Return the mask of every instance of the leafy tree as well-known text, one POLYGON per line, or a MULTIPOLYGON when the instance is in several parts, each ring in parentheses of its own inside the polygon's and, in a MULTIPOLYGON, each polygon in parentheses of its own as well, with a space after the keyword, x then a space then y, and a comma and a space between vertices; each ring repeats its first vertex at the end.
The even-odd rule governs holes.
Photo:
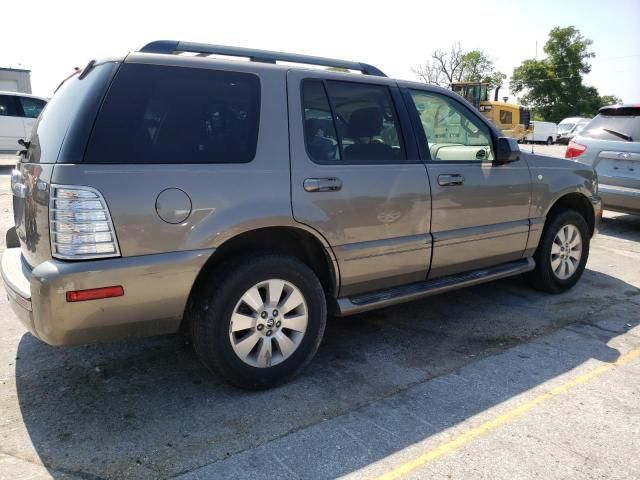
POLYGON ((586 38, 573 26, 563 28, 557 27, 550 31, 549 38, 544 47, 547 57, 541 60, 528 59, 515 69, 511 81, 510 90, 516 94, 522 94, 521 101, 526 105, 532 107, 537 114, 546 120, 556 122, 570 116, 593 116, 600 107, 611 100, 619 100, 613 96, 600 97, 597 88, 583 85, 583 76, 591 71, 589 60, 596 55, 590 51, 592 41, 586 38))
POLYGON ((614 105, 621 104, 623 103, 622 99, 614 95, 605 95, 600 97, 600 103, 604 106, 614 105))
POLYGON ((428 61, 411 69, 420 79, 426 83, 447 87, 453 82, 466 81, 480 81, 489 83, 493 86, 501 85, 507 76, 495 70, 493 62, 485 52, 478 50, 464 51, 459 43, 454 43, 448 51, 440 49, 434 51, 428 61))

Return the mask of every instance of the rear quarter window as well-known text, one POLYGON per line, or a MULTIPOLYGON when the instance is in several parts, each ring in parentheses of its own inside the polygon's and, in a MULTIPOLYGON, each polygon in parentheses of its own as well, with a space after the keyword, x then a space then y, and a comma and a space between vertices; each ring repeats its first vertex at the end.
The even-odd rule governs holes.
POLYGON ((258 76, 252 74, 204 69, 137 64, 124 64, 119 70, 108 92, 95 124, 85 156, 85 163, 133 164, 200 163, 249 163, 255 156, 258 136, 260 108, 260 82, 258 76))

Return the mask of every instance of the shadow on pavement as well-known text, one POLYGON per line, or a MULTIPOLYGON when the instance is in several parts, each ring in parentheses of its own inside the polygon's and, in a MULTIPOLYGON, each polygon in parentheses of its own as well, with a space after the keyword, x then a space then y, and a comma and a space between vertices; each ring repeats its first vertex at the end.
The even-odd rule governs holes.
MULTIPOLYGON (((607 309, 630 308, 624 303, 639 293, 638 289, 610 276, 587 270, 580 284, 566 295, 554 296, 531 292, 521 279, 504 280, 350 318, 330 320, 323 345, 310 368, 292 383, 271 391, 251 393, 231 388, 203 368, 190 348, 180 344, 175 337, 138 339, 112 344, 62 348, 49 347, 28 334, 21 338, 16 365, 17 393, 23 421, 41 461, 57 479, 71 474, 82 478, 165 477, 189 471, 327 419, 341 415, 429 379, 579 321, 585 322, 607 309)), ((318 476, 334 476, 349 473, 532 388, 593 358, 607 362, 615 361, 619 353, 605 344, 618 333, 596 329, 597 339, 582 344, 566 341, 571 354, 544 354, 531 360, 532 369, 513 379, 486 377, 488 394, 464 406, 451 403, 438 418, 429 418, 430 429, 416 422, 413 434, 394 439, 388 448, 335 465, 332 471, 318 472, 318 476), (546 368, 532 367, 543 360, 546 368)), ((435 406, 445 401, 436 394, 432 399, 435 406)), ((429 416, 429 412, 414 411, 415 415, 429 416)))
POLYGON ((618 214, 614 217, 604 217, 600 229, 600 233, 606 236, 614 237, 627 240, 640 242, 640 215, 618 214))

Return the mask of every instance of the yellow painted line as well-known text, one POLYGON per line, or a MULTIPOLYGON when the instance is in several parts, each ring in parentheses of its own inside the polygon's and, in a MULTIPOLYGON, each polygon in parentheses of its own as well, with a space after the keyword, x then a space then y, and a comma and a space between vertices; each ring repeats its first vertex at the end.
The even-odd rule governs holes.
POLYGON ((547 401, 556 396, 566 392, 572 388, 582 384, 616 367, 627 363, 640 356, 640 347, 639 347, 621 356, 614 362, 601 365, 570 380, 500 415, 494 417, 471 430, 467 431, 407 462, 397 466, 375 480, 392 480, 400 478, 452 451, 512 420, 518 418, 531 410, 536 406, 547 401))

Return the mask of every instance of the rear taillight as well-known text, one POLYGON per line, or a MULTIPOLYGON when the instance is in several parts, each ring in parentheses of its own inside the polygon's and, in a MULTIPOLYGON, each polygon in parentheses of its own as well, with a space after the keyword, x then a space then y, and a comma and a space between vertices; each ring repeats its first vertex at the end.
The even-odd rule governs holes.
POLYGON ((567 147, 565 154, 565 159, 571 159, 575 158, 579 156, 586 151, 587 147, 581 144, 577 143, 573 141, 570 141, 567 147))
POLYGON ((91 187, 77 186, 62 186, 52 185, 50 197, 50 230, 52 253, 53 257, 63 259, 89 259, 115 257, 120 255, 113 225, 105 200, 99 192, 91 187))

